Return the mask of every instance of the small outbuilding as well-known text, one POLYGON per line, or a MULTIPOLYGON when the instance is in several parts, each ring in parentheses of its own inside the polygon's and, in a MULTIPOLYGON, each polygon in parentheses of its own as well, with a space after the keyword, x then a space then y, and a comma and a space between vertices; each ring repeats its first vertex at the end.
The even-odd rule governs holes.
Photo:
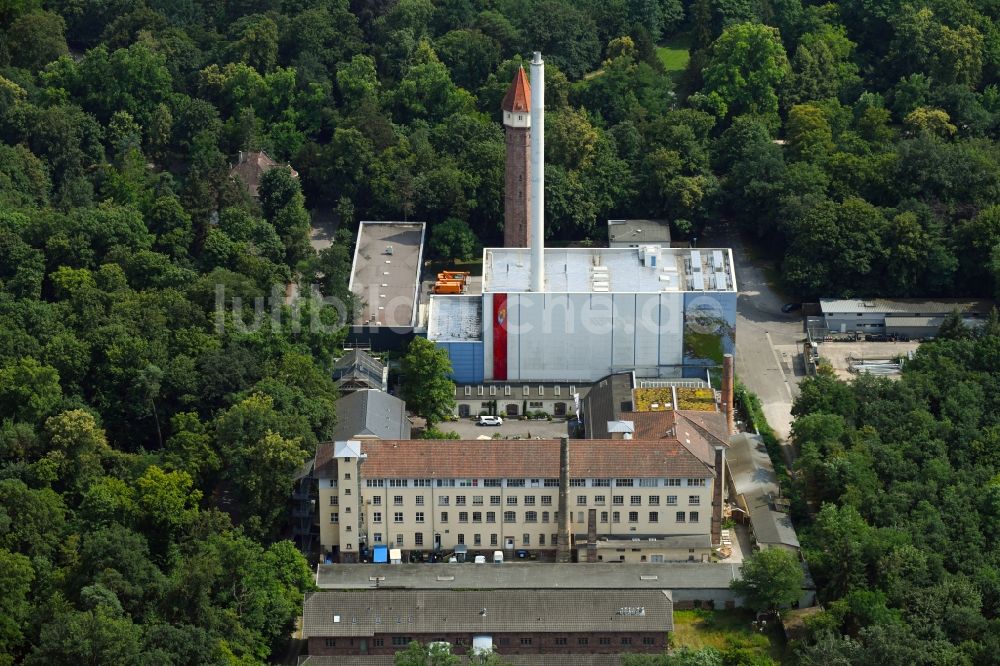
POLYGON ((967 325, 978 326, 987 319, 994 303, 984 300, 956 299, 874 299, 820 299, 820 307, 826 330, 831 333, 846 333, 868 335, 884 335, 913 338, 924 338, 936 335, 945 318, 954 311, 958 311, 967 325))

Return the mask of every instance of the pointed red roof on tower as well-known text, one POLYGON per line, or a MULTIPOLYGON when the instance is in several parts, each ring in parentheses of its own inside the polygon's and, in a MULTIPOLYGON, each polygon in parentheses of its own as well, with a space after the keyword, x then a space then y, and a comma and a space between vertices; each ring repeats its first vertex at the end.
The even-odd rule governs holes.
POLYGON ((529 83, 523 67, 520 66, 502 102, 502 110, 510 112, 530 112, 530 105, 531 93, 529 83))

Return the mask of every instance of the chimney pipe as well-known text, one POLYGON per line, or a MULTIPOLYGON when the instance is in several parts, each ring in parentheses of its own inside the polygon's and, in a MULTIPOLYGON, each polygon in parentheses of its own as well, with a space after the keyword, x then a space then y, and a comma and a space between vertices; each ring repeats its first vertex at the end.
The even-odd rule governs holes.
POLYGON ((530 152, 531 160, 531 291, 536 292, 544 292, 544 113, 544 65, 540 52, 535 51, 530 66, 531 103, 530 112, 532 129, 531 148, 530 152))
POLYGON ((569 453, 569 437, 561 437, 560 442, 560 454, 559 501, 558 506, 559 516, 556 557, 556 561, 560 563, 567 563, 571 561, 569 538, 569 453))
POLYGON ((586 561, 589 563, 597 563, 597 510, 592 508, 588 510, 587 537, 587 542, 586 561))
POLYGON ((733 403, 734 397, 734 358, 732 354, 725 354, 723 358, 723 369, 721 381, 722 403, 722 408, 726 417, 728 432, 730 435, 734 434, 734 407, 733 403))

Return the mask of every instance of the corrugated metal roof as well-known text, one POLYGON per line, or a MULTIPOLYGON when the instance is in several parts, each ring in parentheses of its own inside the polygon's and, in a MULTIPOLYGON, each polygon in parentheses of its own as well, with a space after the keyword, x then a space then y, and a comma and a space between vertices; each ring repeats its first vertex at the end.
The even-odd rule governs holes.
POLYGON ((757 542, 764 545, 780 544, 799 548, 800 544, 790 518, 788 514, 774 510, 768 503, 752 503, 748 497, 748 502, 753 532, 757 542))
POLYGON ((342 590, 313 592, 306 595, 303 612, 303 637, 335 637, 372 636, 376 634, 472 632, 497 633, 524 632, 538 633, 561 632, 628 632, 671 631, 673 627, 672 600, 667 590, 496 590, 486 591, 402 590, 380 589, 359 591, 342 590))
POLYGON ((823 314, 875 313, 894 313, 918 315, 947 314, 957 309, 964 313, 988 314, 993 306, 993 302, 982 300, 958 299, 874 299, 819 299, 823 314))
POLYGON ((914 316, 894 316, 887 318, 885 324, 887 329, 891 329, 897 327, 920 327, 939 328, 944 321, 944 317, 938 316, 922 316, 918 317, 914 316))
MULTIPOLYGON (((317 585, 323 589, 343 589, 352 590, 380 588, 458 590, 519 589, 523 590, 558 589, 570 590, 683 589, 728 589, 730 582, 740 578, 739 566, 729 563, 671 562, 653 564, 609 563, 579 563, 570 565, 536 562, 508 562, 502 565, 475 566, 468 564, 383 564, 359 566, 352 564, 318 564, 316 577, 317 585)), ((660 543, 669 540, 671 544, 686 543, 690 534, 674 537, 660 537, 660 543)), ((630 544, 629 540, 599 543, 630 544)), ((699 540, 691 547, 700 547, 704 543, 699 540)))

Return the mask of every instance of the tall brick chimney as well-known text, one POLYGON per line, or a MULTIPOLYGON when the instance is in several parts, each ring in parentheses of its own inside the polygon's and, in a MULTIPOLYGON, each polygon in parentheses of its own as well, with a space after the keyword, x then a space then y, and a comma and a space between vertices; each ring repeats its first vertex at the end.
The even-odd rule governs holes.
POLYGON ((524 69, 520 66, 502 102, 503 120, 505 131, 504 235, 504 247, 529 247, 531 221, 531 175, 530 158, 531 136, 531 117, 530 113, 531 91, 524 69))
POLYGON ((722 409, 726 417, 728 432, 731 436, 735 432, 734 411, 734 385, 735 381, 734 372, 734 358, 732 354, 725 354, 723 358, 723 366, 721 382, 721 395, 722 409))
POLYGON ((559 516, 557 540, 556 562, 567 563, 571 561, 569 525, 570 520, 569 509, 569 440, 566 436, 560 439, 560 466, 559 489, 559 499, 558 506, 559 516))
POLYGON ((586 561, 589 563, 595 563, 598 561, 597 556, 597 509, 592 508, 588 510, 587 535, 587 542, 586 561))

